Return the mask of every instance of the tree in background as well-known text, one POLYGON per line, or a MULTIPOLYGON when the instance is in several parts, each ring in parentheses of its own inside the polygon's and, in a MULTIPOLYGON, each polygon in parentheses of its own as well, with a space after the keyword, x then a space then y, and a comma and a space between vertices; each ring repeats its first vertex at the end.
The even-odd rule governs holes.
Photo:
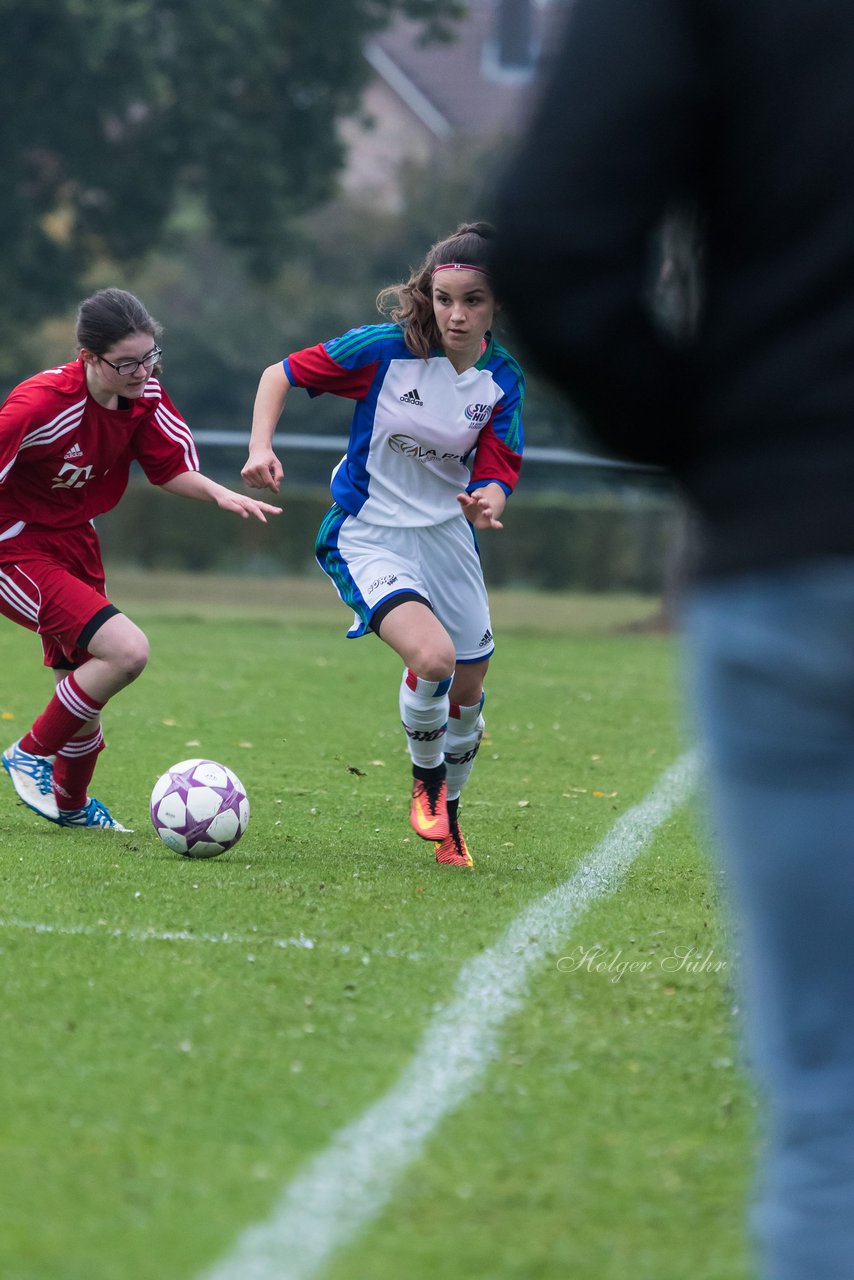
POLYGON ((155 245, 179 198, 190 191, 205 212, 212 238, 240 252, 247 268, 260 278, 284 257, 283 244, 289 220, 329 198, 343 156, 335 121, 355 108, 369 71, 359 51, 366 36, 402 14, 423 22, 426 38, 446 38, 466 6, 459 0, 326 0, 321 9, 311 0, 45 0, 0 0, 0 165, 5 179, 0 211, 0 379, 13 369, 20 332, 85 293, 90 267, 103 258, 128 268, 155 245))
MULTIPOLYGON (((243 254, 216 239, 201 201, 185 194, 167 220, 156 249, 116 277, 114 265, 102 259, 90 273, 87 288, 119 283, 139 295, 165 326, 163 342, 169 381, 193 427, 247 431, 260 370, 286 353, 380 319, 374 303, 380 288, 405 278, 423 256, 423 246, 447 234, 461 220, 483 217, 493 167, 501 161, 502 147, 460 144, 425 168, 413 163, 401 177, 403 210, 385 213, 343 194, 290 222, 287 245, 271 250, 263 281, 246 277, 243 254), (472 173, 480 175, 483 192, 472 192, 472 173)), ((567 405, 547 384, 531 379, 526 409, 526 433, 529 443, 567 445, 570 430, 583 443, 577 424, 569 425, 567 405)), ((23 378, 37 365, 60 363, 74 356, 68 338, 73 317, 66 313, 18 336, 18 370, 9 382, 23 378)), ((336 397, 322 397, 315 404, 298 395, 288 409, 288 431, 346 435, 350 413, 336 397)), ((513 348, 513 340, 498 314, 495 334, 513 348)), ((328 460, 323 456, 314 460, 325 482, 328 460)))
MULTIPOLYGON (((379 288, 406 277, 423 254, 423 246, 444 235, 464 217, 473 216, 471 190, 472 156, 460 149, 444 162, 425 169, 413 166, 403 179, 404 211, 386 213, 342 195, 291 221, 288 251, 279 246, 270 254, 265 280, 246 280, 239 253, 216 241, 198 206, 187 202, 169 224, 160 247, 140 270, 126 277, 126 286, 139 293, 168 328, 164 338, 171 375, 190 419, 198 426, 247 430, 260 369, 289 352, 381 318, 374 305, 379 288)), ((324 397, 311 411, 306 397, 296 397, 288 415, 289 430, 342 433, 349 421, 349 412, 333 397, 324 397)))
MULTIPOLYGON (((500 145, 484 149, 462 143, 427 167, 412 165, 402 177, 403 210, 385 213, 344 194, 291 223, 290 253, 271 256, 266 281, 247 281, 237 253, 214 241, 204 228, 198 209, 188 205, 170 223, 162 245, 141 270, 125 278, 124 283, 143 298, 166 327, 164 338, 170 379, 191 422, 198 427, 247 430, 260 369, 289 352, 381 319, 374 303, 380 288, 406 278, 423 257, 423 247, 449 233, 460 221, 484 216, 485 193, 472 194, 472 172, 480 175, 485 189, 502 153, 500 145)), ((525 427, 529 442, 567 444, 568 407, 549 386, 534 379, 529 386, 525 427)), ((324 397, 312 404, 302 395, 288 403, 288 431, 346 435, 351 412, 336 397, 324 397)), ((513 346, 499 312, 495 335, 513 346)), ((67 343, 68 323, 62 329, 62 340, 67 343)))

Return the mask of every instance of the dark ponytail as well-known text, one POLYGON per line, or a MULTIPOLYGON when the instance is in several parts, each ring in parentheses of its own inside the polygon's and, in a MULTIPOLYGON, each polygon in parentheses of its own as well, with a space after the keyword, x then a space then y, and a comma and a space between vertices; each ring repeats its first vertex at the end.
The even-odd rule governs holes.
POLYGON ((78 350, 84 348, 98 355, 102 355, 118 342, 135 333, 148 333, 157 342, 162 332, 160 324, 152 318, 145 307, 133 294, 117 288, 106 288, 95 293, 80 304, 77 315, 76 335, 78 350))

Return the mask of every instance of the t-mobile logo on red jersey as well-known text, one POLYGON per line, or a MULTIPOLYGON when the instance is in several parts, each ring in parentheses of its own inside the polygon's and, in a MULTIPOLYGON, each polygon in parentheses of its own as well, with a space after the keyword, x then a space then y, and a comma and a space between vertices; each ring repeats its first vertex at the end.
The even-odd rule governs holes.
POLYGON ((52 488, 61 488, 72 489, 81 488, 91 477, 93 466, 89 465, 78 467, 67 461, 52 482, 52 488))

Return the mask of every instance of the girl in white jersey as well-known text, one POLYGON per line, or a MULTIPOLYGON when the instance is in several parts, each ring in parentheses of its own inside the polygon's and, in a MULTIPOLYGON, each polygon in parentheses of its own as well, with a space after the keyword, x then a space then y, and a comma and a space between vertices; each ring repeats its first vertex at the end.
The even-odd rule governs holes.
POLYGON ((471 771, 483 731, 483 682, 494 645, 475 529, 502 529, 501 516, 521 465, 524 380, 517 363, 490 335, 496 304, 489 268, 491 226, 468 223, 432 247, 422 265, 407 282, 382 291, 377 302, 393 322, 367 326, 292 355, 263 371, 256 397, 248 460, 241 475, 250 486, 278 491, 284 471, 272 448, 275 428, 292 385, 316 394, 327 391, 356 401, 347 450, 332 476, 333 503, 317 539, 317 559, 355 615, 350 636, 376 632, 405 662, 398 703, 414 771, 410 819, 417 834, 435 843, 439 863, 469 867, 474 865, 458 823, 459 797, 471 771))

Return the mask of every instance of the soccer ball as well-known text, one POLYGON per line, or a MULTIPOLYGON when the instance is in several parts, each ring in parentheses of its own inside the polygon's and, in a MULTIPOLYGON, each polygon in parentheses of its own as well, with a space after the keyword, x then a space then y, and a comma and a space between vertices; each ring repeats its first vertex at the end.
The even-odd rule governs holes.
POLYGON ((249 802, 243 785, 233 772, 220 763, 204 759, 189 759, 173 765, 158 780, 152 792, 150 804, 151 821, 160 838, 172 850, 189 858, 209 858, 219 855, 237 843, 247 828, 249 817, 249 802))

